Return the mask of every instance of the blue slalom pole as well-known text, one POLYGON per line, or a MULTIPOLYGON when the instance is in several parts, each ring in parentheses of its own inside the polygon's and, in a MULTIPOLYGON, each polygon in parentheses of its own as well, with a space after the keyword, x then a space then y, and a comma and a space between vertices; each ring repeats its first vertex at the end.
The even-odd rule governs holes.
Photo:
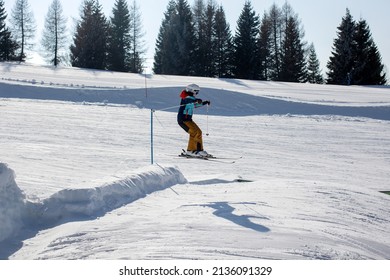
POLYGON ((153 166, 154 162, 154 157, 153 144, 154 146, 153 139, 153 115, 154 111, 155 110, 151 109, 151 163, 153 166))

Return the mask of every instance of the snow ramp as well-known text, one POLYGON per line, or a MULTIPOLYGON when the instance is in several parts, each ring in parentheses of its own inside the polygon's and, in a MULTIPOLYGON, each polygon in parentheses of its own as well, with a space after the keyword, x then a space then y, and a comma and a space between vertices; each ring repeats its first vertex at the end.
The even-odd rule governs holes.
POLYGON ((178 168, 174 167, 155 165, 149 166, 138 170, 126 177, 113 182, 109 182, 95 187, 79 189, 64 189, 39 202, 28 201, 23 192, 16 184, 14 172, 5 164, 0 162, 0 242, 8 238, 19 231, 22 227, 29 228, 44 228, 70 221, 95 218, 103 215, 107 212, 132 202, 156 191, 165 189, 177 184, 183 184, 188 182, 178 168))

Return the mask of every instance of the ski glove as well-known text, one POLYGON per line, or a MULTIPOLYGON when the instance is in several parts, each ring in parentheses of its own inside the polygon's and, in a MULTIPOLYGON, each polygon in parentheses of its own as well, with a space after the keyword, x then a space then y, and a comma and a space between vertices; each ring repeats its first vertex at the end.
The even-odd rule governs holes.
POLYGON ((210 101, 204 101, 203 100, 202 105, 210 105, 210 101))

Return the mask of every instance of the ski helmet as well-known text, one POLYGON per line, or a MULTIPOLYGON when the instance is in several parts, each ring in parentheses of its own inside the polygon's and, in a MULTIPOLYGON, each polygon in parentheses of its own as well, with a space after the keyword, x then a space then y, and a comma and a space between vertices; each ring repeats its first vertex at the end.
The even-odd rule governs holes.
POLYGON ((191 85, 187 85, 186 90, 188 92, 190 92, 196 95, 200 91, 200 87, 196 84, 189 84, 191 85))

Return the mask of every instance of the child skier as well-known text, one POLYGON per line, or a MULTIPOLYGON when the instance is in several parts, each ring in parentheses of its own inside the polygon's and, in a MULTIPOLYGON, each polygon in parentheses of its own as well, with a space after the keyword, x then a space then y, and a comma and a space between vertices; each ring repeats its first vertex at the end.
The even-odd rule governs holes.
POLYGON ((210 105, 210 101, 203 101, 197 98, 196 97, 200 90, 199 86, 195 84, 190 84, 182 91, 180 95, 181 101, 177 117, 178 123, 189 135, 189 140, 186 154, 187 156, 202 157, 206 157, 210 155, 205 151, 203 149, 202 131, 192 119, 194 108, 200 107, 206 105, 210 105))

